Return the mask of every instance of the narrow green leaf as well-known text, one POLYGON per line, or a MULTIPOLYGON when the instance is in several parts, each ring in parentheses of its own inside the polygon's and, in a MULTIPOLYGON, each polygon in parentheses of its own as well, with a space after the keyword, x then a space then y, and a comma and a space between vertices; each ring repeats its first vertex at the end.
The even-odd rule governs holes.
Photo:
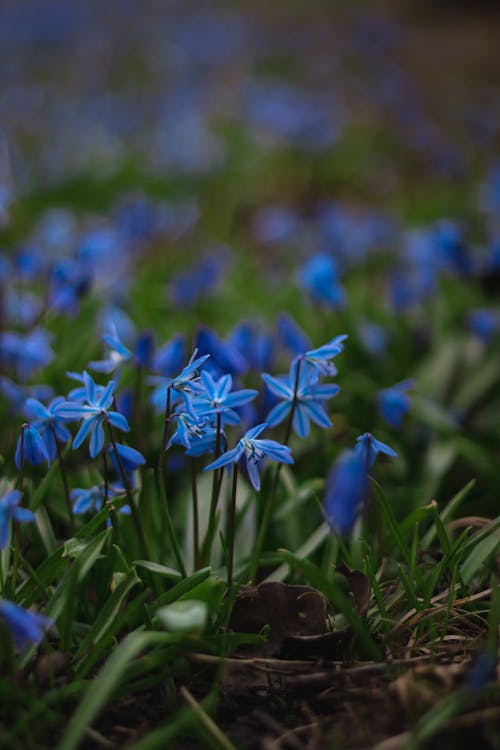
POLYGON ((116 621, 117 615, 123 602, 129 593, 140 581, 140 580, 134 572, 130 572, 121 580, 99 613, 97 617, 77 651, 74 658, 78 660, 90 645, 94 647, 98 645, 99 641, 106 635, 116 621))
POLYGON ((91 726, 99 713, 112 696, 117 687, 121 684, 127 668, 138 653, 152 646, 168 641, 168 634, 154 633, 150 632, 144 633, 135 632, 128 635, 112 654, 95 678, 89 683, 82 700, 73 716, 61 741, 57 746, 57 750, 75 750, 81 742, 87 728, 91 726))

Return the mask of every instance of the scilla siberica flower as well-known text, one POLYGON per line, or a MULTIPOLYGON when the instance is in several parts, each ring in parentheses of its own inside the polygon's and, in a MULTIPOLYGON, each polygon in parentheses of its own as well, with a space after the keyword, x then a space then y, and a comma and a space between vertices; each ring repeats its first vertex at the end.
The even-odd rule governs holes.
POLYGON ((0 618, 3 622, 14 640, 16 650, 20 651, 28 645, 37 645, 42 639, 45 631, 53 625, 53 621, 49 618, 22 608, 11 602, 3 599, 0 603, 0 618))
POLYGON ((73 441, 73 448, 77 449, 90 434, 89 449, 90 456, 94 458, 100 453, 104 445, 105 438, 103 424, 105 422, 122 431, 129 431, 129 426, 124 416, 118 412, 108 410, 113 401, 114 381, 110 381, 102 392, 88 373, 84 371, 83 376, 86 398, 86 403, 82 404, 70 401, 65 401, 58 406, 56 411, 59 416, 68 420, 83 420, 81 425, 73 441))
POLYGON ((5 493, 0 499, 0 549, 4 549, 8 543, 10 523, 11 519, 20 523, 31 522, 35 520, 35 516, 33 512, 25 508, 19 507, 21 499, 21 492, 17 490, 12 490, 5 493))
POLYGON ((403 418, 409 410, 411 405, 406 391, 414 387, 413 380, 409 379, 401 382, 390 388, 380 391, 378 395, 378 403, 381 414, 387 423, 393 427, 398 429, 402 426, 403 418))
POLYGON ((260 490, 260 477, 258 471, 258 464, 262 459, 267 458, 281 463, 294 464, 290 448, 273 440, 256 438, 270 425, 263 423, 252 428, 242 437, 234 448, 226 452, 204 468, 204 471, 217 469, 230 464, 236 464, 242 456, 246 456, 246 467, 250 481, 256 491, 260 490))
POLYGON ((258 395, 258 391, 251 389, 243 389, 235 391, 231 391, 232 383, 232 379, 231 375, 224 375, 219 380, 215 380, 208 372, 204 371, 201 374, 201 380, 204 390, 192 404, 197 414, 202 415, 213 415, 220 414, 223 423, 234 425, 240 423, 240 418, 238 414, 234 409, 248 403, 258 395))
POLYGON ((322 427, 327 428, 331 426, 330 420, 323 406, 320 402, 331 398, 338 393, 339 387, 334 384, 317 384, 316 372, 305 366, 300 357, 292 362, 288 376, 280 376, 276 377, 266 374, 262 376, 269 390, 284 402, 275 406, 268 415, 266 419, 268 426, 272 427, 282 422, 293 409, 293 428, 300 438, 307 437, 310 427, 310 420, 322 427))
POLYGON ((340 455, 327 478, 325 494, 325 511, 327 519, 333 530, 341 534, 346 534, 350 532, 367 497, 369 485, 366 464, 363 456, 351 450, 347 450, 340 455))
POLYGON ((367 471, 372 467, 379 453, 387 455, 391 457, 397 457, 397 453, 389 446, 376 438, 370 433, 365 433, 358 437, 356 442, 355 453, 361 457, 365 463, 367 471))
POLYGON ((351 531, 368 496, 369 484, 368 473, 379 453, 393 457, 397 455, 389 446, 378 440, 369 433, 365 433, 357 438, 355 450, 345 450, 339 457, 326 480, 325 501, 325 512, 329 523, 334 530, 341 534, 346 534, 351 531))
POLYGON ((45 443, 36 427, 32 425, 23 424, 21 428, 21 433, 18 439, 15 456, 15 462, 16 466, 20 471, 22 462, 26 461, 32 465, 36 466, 45 461, 50 465, 50 457, 45 443))
POLYGON ((64 419, 57 412, 57 407, 65 400, 61 397, 56 397, 46 406, 38 400, 34 398, 28 398, 24 405, 24 412, 26 417, 31 420, 32 426, 36 428, 42 439, 45 444, 50 461, 54 460, 57 454, 57 449, 56 440, 66 444, 70 439, 71 435, 64 423, 64 419))

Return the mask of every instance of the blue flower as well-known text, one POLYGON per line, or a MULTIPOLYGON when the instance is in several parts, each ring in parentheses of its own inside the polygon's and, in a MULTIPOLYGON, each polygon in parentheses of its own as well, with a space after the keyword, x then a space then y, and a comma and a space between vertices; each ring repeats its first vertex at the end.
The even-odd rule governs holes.
POLYGON ((25 381, 37 370, 47 365, 54 358, 54 353, 50 347, 50 336, 44 329, 36 329, 25 335, 10 331, 6 331, 0 334, 0 358, 8 364, 14 367, 20 380, 25 381))
POLYGON ((10 490, 3 495, 0 499, 0 549, 4 549, 8 543, 10 523, 11 519, 21 523, 30 522, 35 520, 35 516, 33 512, 25 508, 19 507, 21 499, 21 492, 17 490, 10 490))
POLYGON ((320 402, 331 398, 338 393, 339 387, 334 384, 320 384, 315 381, 315 374, 302 364, 302 360, 298 358, 292 363, 288 376, 282 376, 274 377, 264 373, 262 376, 269 390, 283 401, 275 406, 268 415, 266 419, 268 426, 272 427, 282 422, 293 408, 293 428, 300 438, 307 437, 310 427, 310 420, 322 427, 327 428, 331 426, 330 420, 323 406, 320 402), (296 391, 297 367, 300 367, 296 391))
POLYGON ((328 521, 334 530, 341 534, 346 534, 351 531, 367 496, 369 487, 366 463, 362 455, 353 451, 344 451, 338 458, 326 480, 325 503, 325 510, 328 521))
POLYGON ((32 426, 36 428, 43 440, 45 444, 50 461, 54 460, 57 454, 56 439, 65 444, 72 437, 64 423, 64 419, 57 413, 57 407, 65 400, 61 397, 56 397, 46 406, 36 399, 32 398, 28 398, 24 405, 24 412, 26 417, 31 420, 32 426))
MULTIPOLYGON (((125 494, 122 486, 118 484, 109 485, 108 489, 107 498, 105 498, 105 489, 103 484, 97 485, 85 489, 79 488, 72 489, 70 493, 70 498, 74 504, 72 512, 76 515, 82 515, 90 511, 97 512, 101 510, 104 500, 109 501, 116 497, 125 494)), ((129 505, 124 505, 120 507, 119 512, 128 515, 131 513, 129 505)))
MULTIPOLYGON (((122 444, 116 444, 116 448, 123 468, 125 471, 131 473, 135 471, 146 463, 145 457, 137 450, 129 446, 126 446, 122 444)), ((109 451, 116 473, 120 473, 113 446, 109 446, 109 451)))
POLYGON ((409 410, 411 405, 409 398, 405 391, 413 388, 414 384, 412 380, 408 379, 401 382, 388 389, 381 390, 378 395, 378 402, 381 414, 388 424, 397 429, 401 427, 404 417, 409 410))
POLYGON ((294 463, 290 448, 273 440, 263 439, 256 439, 269 425, 265 422, 252 428, 242 437, 234 448, 226 452, 204 468, 204 471, 216 469, 239 461, 242 456, 246 456, 246 466, 249 478, 255 490, 260 490, 260 479, 258 471, 259 462, 266 457, 277 462, 290 464, 294 463))
POLYGON ((84 371, 83 376, 86 398, 85 404, 69 401, 62 402, 56 409, 56 413, 61 417, 69 421, 83 419, 82 423, 73 441, 73 448, 77 449, 90 434, 89 451, 90 455, 93 459, 100 453, 104 445, 105 438, 104 434, 103 423, 107 422, 118 429, 127 432, 130 428, 124 416, 117 411, 108 411, 113 401, 114 381, 110 381, 104 390, 96 384, 89 374, 84 371))
POLYGON ((3 621, 14 639, 16 649, 20 651, 28 645, 36 645, 41 641, 44 635, 44 631, 53 626, 53 621, 49 618, 22 608, 11 602, 3 599, 0 603, 0 617, 3 621))
POLYGON ((483 341, 485 344, 489 343, 500 326, 500 316, 497 310, 482 308, 484 309, 479 309, 471 310, 468 315, 468 325, 473 334, 483 341))
POLYGON ((173 414, 172 418, 177 420, 177 428, 170 438, 165 449, 169 449, 172 444, 180 444, 189 450, 192 446, 192 441, 197 441, 204 437, 210 426, 208 419, 202 418, 190 411, 180 411, 173 414))
POLYGON ((190 395, 194 393, 198 393, 201 389, 199 382, 199 371, 201 367, 210 355, 208 354, 196 358, 197 350, 196 348, 187 366, 182 370, 180 374, 170 380, 168 387, 172 390, 180 394, 186 394, 190 395))
POLYGON ((356 445, 354 452, 361 457, 365 464, 367 472, 372 467, 378 454, 382 453, 391 457, 397 457, 397 453, 389 446, 375 438, 372 434, 367 432, 357 438, 356 445))
POLYGON ((314 255, 300 268, 299 275, 299 284, 306 292, 314 303, 323 303, 333 307, 340 307, 344 305, 346 301, 346 296, 344 291, 339 282, 337 268, 335 261, 330 255, 319 253, 314 255))
POLYGON ((218 375, 229 373, 236 375, 241 374, 247 371, 249 366, 246 358, 231 341, 223 341, 211 330, 207 328, 201 328, 198 332, 196 341, 196 345, 199 350, 210 356, 210 361, 209 365, 211 370, 214 375, 218 375))
POLYGON ((278 319, 278 336, 281 342, 282 346, 294 356, 302 355, 306 350, 310 348, 311 343, 308 337, 290 314, 283 313, 278 319))
POLYGON ((132 361, 138 366, 145 367, 150 365, 154 346, 154 340, 152 334, 148 332, 143 333, 138 337, 136 345, 133 352, 121 341, 116 327, 113 322, 109 324, 110 333, 102 335, 102 339, 108 348, 108 355, 106 359, 99 361, 91 361, 88 366, 97 371, 109 374, 119 369, 125 364, 132 361))
POLYGON ((334 376, 337 374, 337 370, 332 361, 335 357, 343 351, 344 347, 343 342, 348 338, 348 334, 340 334, 322 346, 312 350, 306 351, 303 357, 307 364, 314 369, 317 375, 334 376))
POLYGON ((185 360, 185 344, 184 337, 180 334, 175 336, 169 341, 158 349, 155 354, 153 362, 153 370, 159 372, 165 377, 172 377, 175 372, 182 368, 182 364, 185 360))
POLYGON ((212 415, 221 414, 222 422, 233 425, 238 424, 240 420, 238 413, 233 408, 245 405, 257 396, 258 392, 252 389, 243 389, 231 392, 232 383, 232 379, 231 375, 224 375, 217 381, 207 372, 201 372, 201 382, 204 388, 204 392, 193 402, 193 406, 197 413, 201 415, 212 415))
POLYGON ((155 409, 160 412, 165 411, 167 400, 167 390, 174 391, 174 396, 179 396, 184 398, 189 397, 202 391, 202 387, 199 382, 200 378, 199 369, 210 355, 206 354, 200 357, 196 358, 197 350, 196 348, 188 364, 178 375, 172 378, 167 378, 160 376, 151 376, 147 381, 156 387, 151 396, 151 401, 155 409))
POLYGON ((100 361, 90 361, 89 367, 99 372, 109 374, 120 368, 126 363, 132 360, 133 354, 120 340, 116 327, 112 324, 110 327, 110 334, 105 334, 101 337, 109 349, 107 359, 100 361))
POLYGON ((40 465, 44 460, 50 465, 50 457, 45 443, 37 429, 32 425, 24 424, 21 428, 21 434, 18 439, 15 456, 15 463, 18 469, 21 469, 22 459, 35 466, 40 465))

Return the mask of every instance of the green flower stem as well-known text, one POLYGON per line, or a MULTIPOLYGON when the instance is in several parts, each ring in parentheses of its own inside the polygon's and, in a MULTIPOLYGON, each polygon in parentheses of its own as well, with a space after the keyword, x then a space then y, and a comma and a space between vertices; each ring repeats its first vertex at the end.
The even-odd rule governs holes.
POLYGON ((71 503, 69 487, 65 468, 61 450, 56 434, 54 426, 52 424, 52 432, 56 446, 59 468, 64 489, 64 494, 68 512, 69 525, 71 534, 74 535, 75 531, 75 522, 72 505, 71 503))
POLYGON ((227 536, 227 586, 230 590, 233 580, 234 554, 235 526, 236 516, 236 502, 238 475, 238 465, 236 462, 233 467, 233 475, 232 488, 228 515, 227 536))
POLYGON ((143 372, 141 365, 137 365, 136 370, 136 375, 134 399, 135 434, 137 439, 137 446, 140 452, 144 453, 143 428, 142 430, 143 422, 142 386, 143 372))
POLYGON ((169 508, 167 486, 167 454, 166 449, 168 437, 170 419, 171 403, 171 389, 167 386, 167 396, 161 446, 158 460, 157 473, 158 490, 161 496, 161 506, 164 518, 167 533, 176 562, 183 577, 187 577, 187 573, 175 531, 169 508))
POLYGON ((123 467, 116 443, 112 426, 108 420, 108 428, 110 440, 113 447, 119 470, 129 505, 131 509, 132 517, 142 554, 145 560, 152 560, 142 525, 135 499, 131 490, 127 475, 123 467))
MULTIPOLYGON (((210 562, 213 539, 215 535, 216 528, 216 514, 223 474, 223 469, 213 472, 212 490, 208 524, 207 530, 203 546, 202 555, 203 564, 206 565, 210 562)), ((221 439, 222 435, 221 430, 221 415, 218 411, 216 418, 216 436, 215 459, 219 458, 221 451, 221 439)))
MULTIPOLYGON (((20 552, 20 543, 19 524, 12 519, 13 535, 13 540, 14 554, 13 558, 10 584, 11 590, 11 596, 14 598, 16 586, 20 552)), ((25 443, 25 429, 29 426, 25 422, 21 427, 20 461, 20 469, 18 486, 18 490, 23 494, 24 484, 25 443)))
MULTIPOLYGON (((275 469, 272 485, 270 490, 265 499, 264 509, 255 546, 252 555, 249 576, 250 583, 255 583, 259 565, 260 554, 261 555, 272 513, 275 496, 279 482, 282 464, 278 463, 275 469)), ((293 419, 297 401, 297 395, 300 372, 303 360, 299 359, 296 370, 294 386, 293 398, 285 430, 285 434, 283 444, 288 445, 293 424, 293 419)))
POLYGON ((194 564, 195 570, 199 568, 200 558, 199 531, 199 518, 198 497, 196 477, 196 460, 193 456, 191 459, 191 478, 192 500, 193 508, 192 506, 193 520, 193 538, 194 564))

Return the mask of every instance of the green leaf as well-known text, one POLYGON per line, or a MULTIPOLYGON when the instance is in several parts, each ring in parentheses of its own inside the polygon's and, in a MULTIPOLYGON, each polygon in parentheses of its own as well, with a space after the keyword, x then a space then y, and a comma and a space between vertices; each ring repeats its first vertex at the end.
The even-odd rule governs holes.
POLYGON ((103 638, 112 630, 121 606, 129 593, 141 581, 134 572, 130 572, 119 583, 99 613, 96 619, 78 649, 75 655, 75 659, 78 659, 86 650, 89 646, 96 647, 103 638))
MULTIPOLYGON (((480 570, 489 557, 493 555, 500 547, 500 528, 497 528, 500 522, 498 518, 492 527, 491 523, 487 535, 478 542, 471 551, 460 568, 460 573, 465 584, 469 583, 472 579, 480 570)), ((483 532, 474 536, 482 538, 483 532)))
POLYGON ((201 569, 190 576, 182 580, 171 589, 158 597, 155 603, 154 610, 150 610, 152 615, 159 606, 160 606, 172 603, 210 577, 212 570, 209 566, 201 569))
POLYGON ((154 645, 168 642, 168 634, 164 634, 148 632, 144 633, 135 632, 128 635, 112 654, 103 666, 96 678, 90 681, 80 704, 71 719, 67 729, 61 741, 57 746, 57 750, 75 750, 83 739, 86 729, 91 726, 99 713, 112 696, 114 692, 122 683, 125 672, 132 661, 140 652, 154 645))
POLYGON ((137 560, 132 563, 133 566, 143 568, 151 572, 170 579, 183 579, 182 573, 176 570, 171 568, 151 561, 141 560, 137 560))

